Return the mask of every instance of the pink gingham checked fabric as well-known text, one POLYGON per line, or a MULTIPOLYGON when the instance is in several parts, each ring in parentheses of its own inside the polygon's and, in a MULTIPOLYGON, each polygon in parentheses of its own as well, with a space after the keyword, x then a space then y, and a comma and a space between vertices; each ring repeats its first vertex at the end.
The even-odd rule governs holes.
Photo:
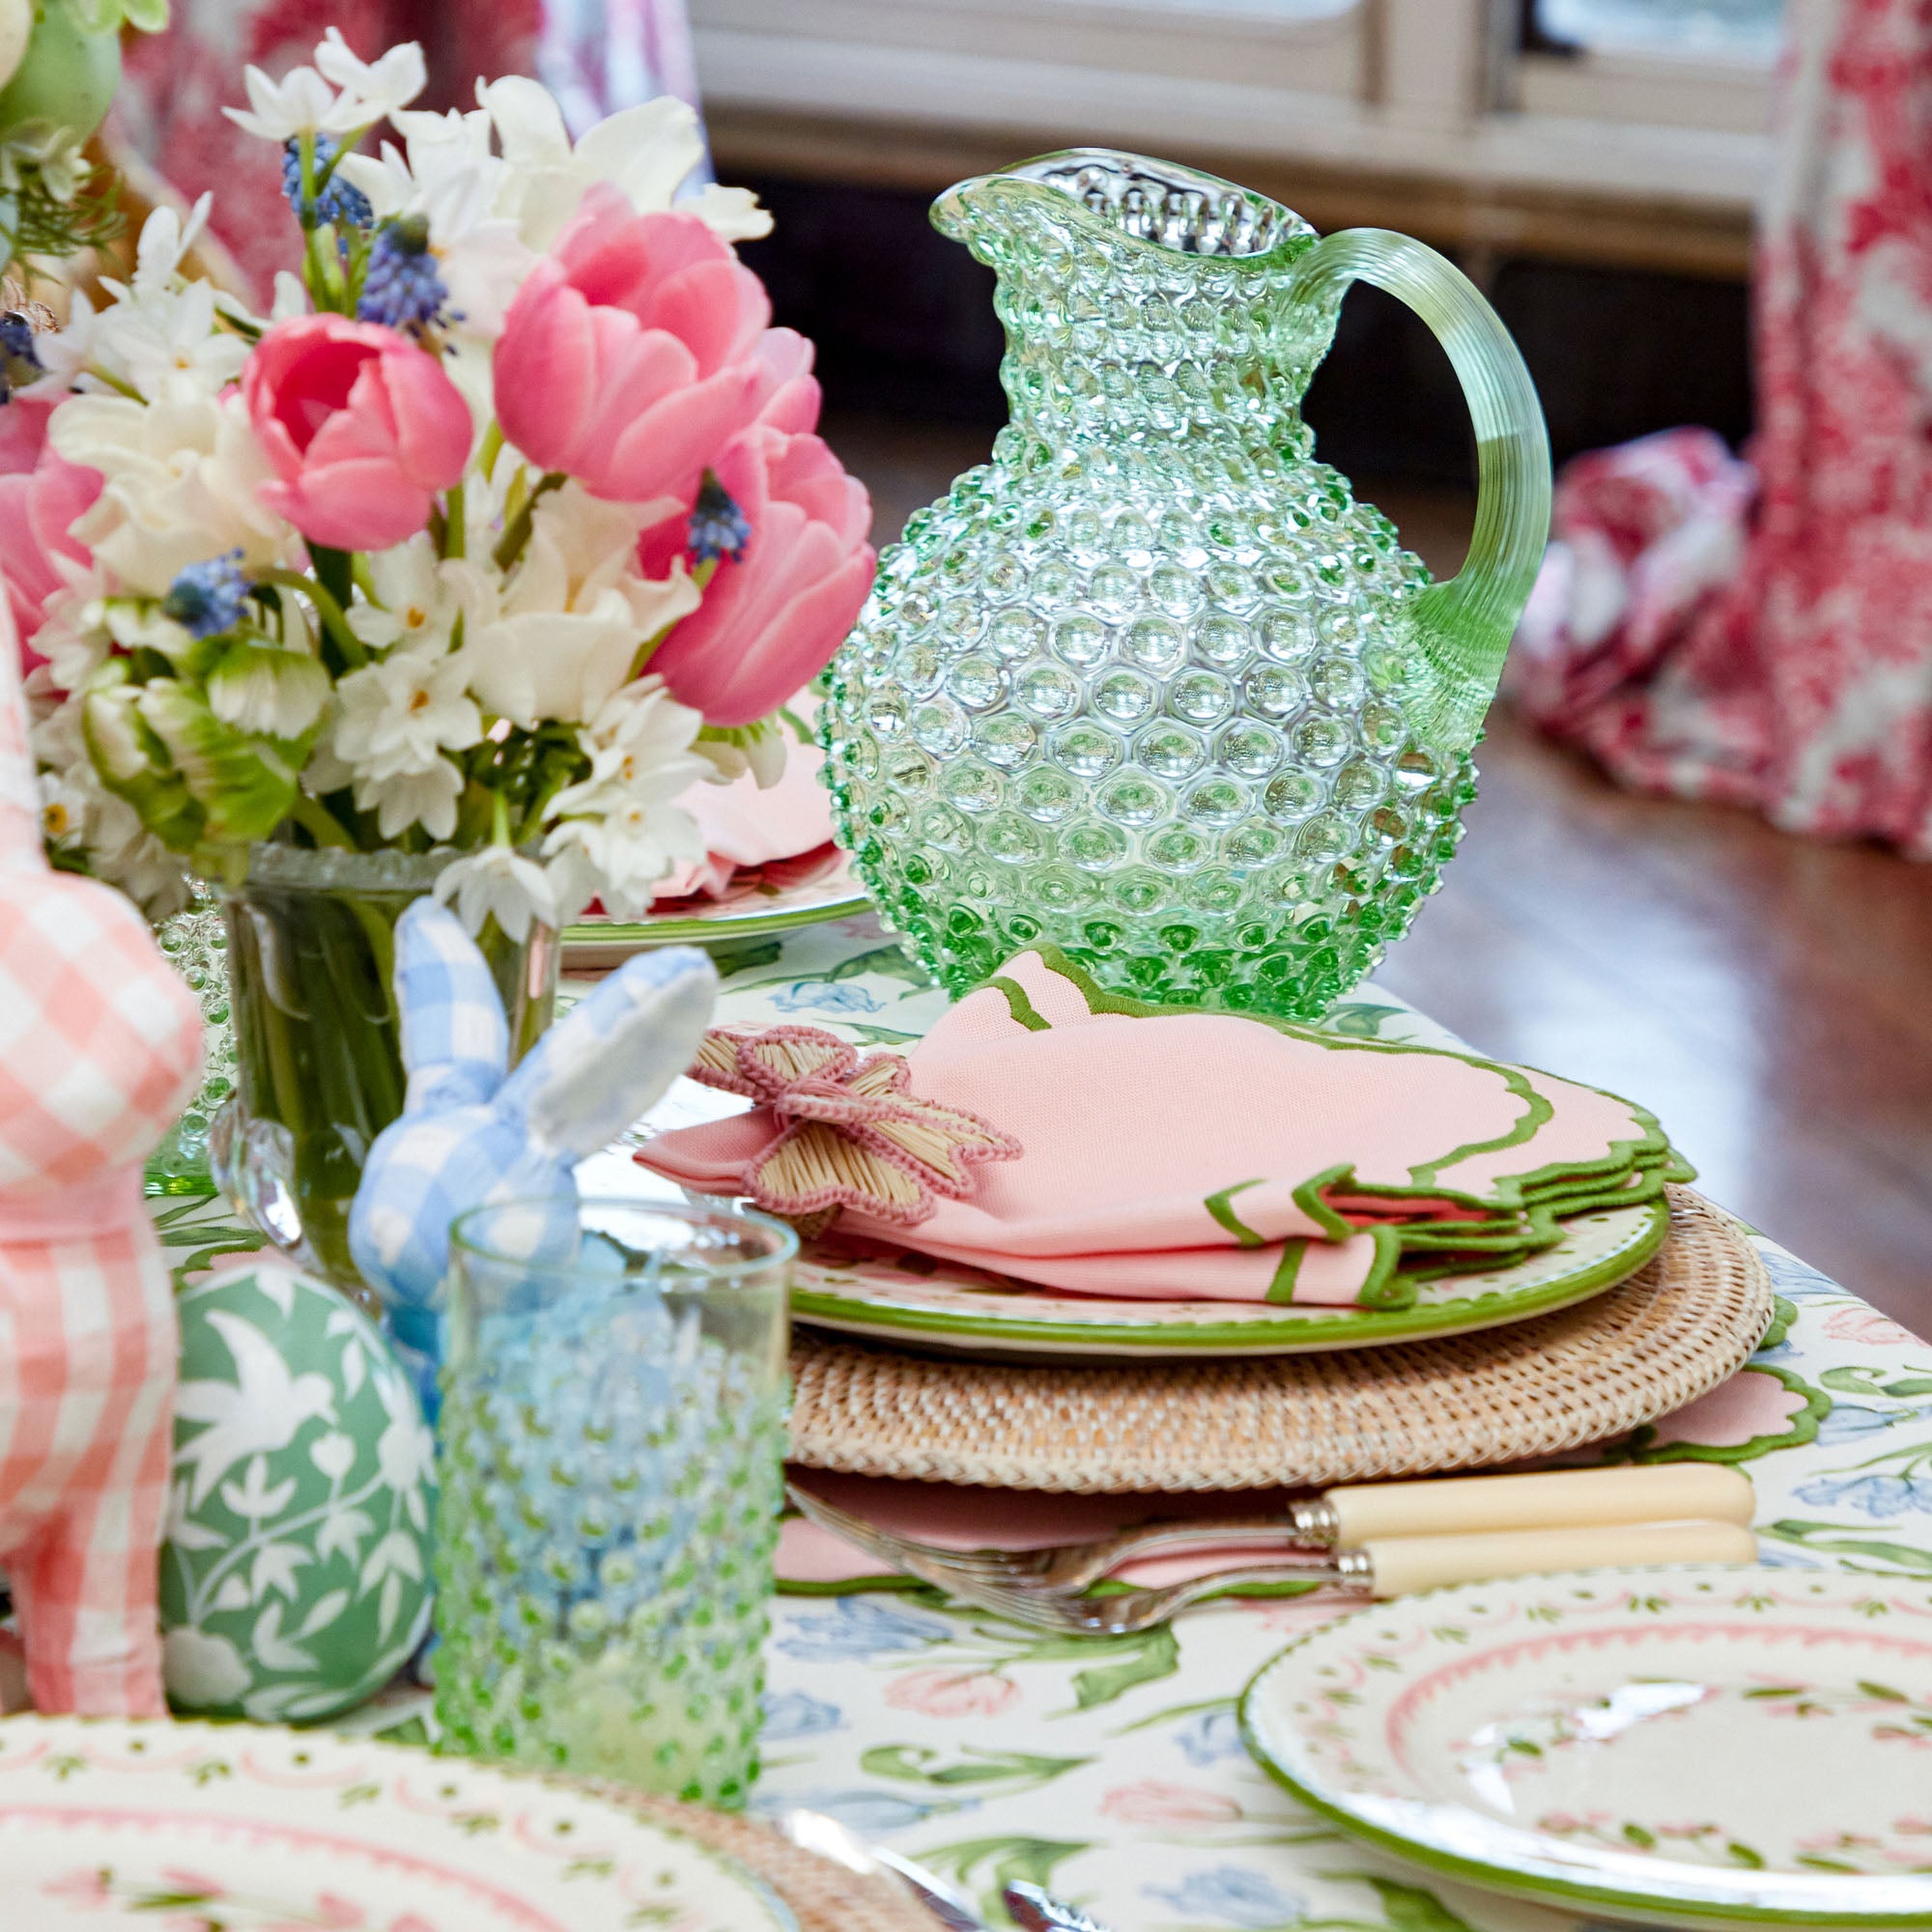
POLYGON ((161 956, 135 907, 108 887, 51 871, 43 852, 12 618, 0 605, 0 1557, 15 1601, 37 1709, 144 1717, 164 1713, 155 1597, 169 1469, 177 1337, 170 1280, 141 1200, 141 1165, 194 1089, 201 1032, 194 999, 161 956))

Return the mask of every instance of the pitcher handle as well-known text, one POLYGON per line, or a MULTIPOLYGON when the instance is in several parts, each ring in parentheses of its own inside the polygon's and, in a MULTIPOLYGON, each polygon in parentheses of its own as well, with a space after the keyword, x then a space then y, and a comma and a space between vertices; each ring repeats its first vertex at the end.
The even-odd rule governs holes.
POLYGON ((1434 329, 1463 384, 1477 437, 1479 490, 1473 533, 1464 565, 1452 581, 1426 588, 1414 602, 1417 647, 1432 675, 1409 707, 1420 733, 1435 746, 1459 754, 1473 747, 1497 685, 1511 638, 1527 602, 1548 537, 1552 476, 1546 426, 1534 385, 1513 338, 1486 299, 1459 269, 1428 245, 1390 231, 1363 228, 1329 234, 1299 258, 1290 288, 1290 300, 1314 303, 1334 313, 1351 282, 1365 280, 1401 298, 1434 329))

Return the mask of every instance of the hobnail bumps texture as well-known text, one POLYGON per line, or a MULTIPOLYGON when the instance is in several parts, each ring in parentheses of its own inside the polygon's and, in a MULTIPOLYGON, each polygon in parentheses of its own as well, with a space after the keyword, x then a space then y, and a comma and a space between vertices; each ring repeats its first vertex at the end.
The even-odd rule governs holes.
POLYGON ((1236 190, 1204 192, 1197 178, 1071 157, 968 184, 942 199, 934 218, 994 269, 1009 345, 1001 375, 1013 411, 988 464, 968 471, 882 554, 875 591, 832 669, 824 728, 838 834, 884 915, 930 973, 959 993, 1029 945, 1050 940, 1107 984, 1144 997, 1314 1018, 1373 967, 1436 885, 1474 786, 1468 758, 1421 741, 1406 703, 1423 669, 1408 612, 1430 577, 1378 510, 1354 502, 1346 479, 1316 461, 1297 403, 1333 329, 1333 312, 1289 302, 1288 283, 1314 232, 1284 209, 1236 190))
POLYGON ((781 1492, 785 1407, 741 1361, 647 1295, 590 1293, 576 1306, 481 1319, 473 1345, 446 1369, 440 1430, 444 1482, 437 1548, 437 1709, 447 1749, 596 1777, 711 1805, 741 1806, 757 1773, 764 1641, 781 1492))

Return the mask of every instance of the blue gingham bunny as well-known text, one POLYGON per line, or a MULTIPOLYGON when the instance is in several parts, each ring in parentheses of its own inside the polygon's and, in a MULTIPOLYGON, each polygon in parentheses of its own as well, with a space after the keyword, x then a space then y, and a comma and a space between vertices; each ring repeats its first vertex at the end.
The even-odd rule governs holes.
POLYGON ((572 1259, 578 1241, 576 1166, 649 1109, 693 1061, 712 1012, 718 978, 709 958, 693 948, 667 949, 635 956, 550 1028, 515 1070, 506 1074, 509 1036, 501 1003, 481 953, 449 909, 426 899, 412 906, 397 924, 395 984, 408 1086, 404 1113, 373 1144, 353 1208, 349 1235, 355 1264, 385 1303, 395 1339, 420 1379, 429 1384, 441 1355, 442 1293, 452 1220, 473 1208, 510 1199, 534 1203, 526 1227, 493 1227, 493 1239, 511 1237, 527 1260, 554 1264, 572 1259))

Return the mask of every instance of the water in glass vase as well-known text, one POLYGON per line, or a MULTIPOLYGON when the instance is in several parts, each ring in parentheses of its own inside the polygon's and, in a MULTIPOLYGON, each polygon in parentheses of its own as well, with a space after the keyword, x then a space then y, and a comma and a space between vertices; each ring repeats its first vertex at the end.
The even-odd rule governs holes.
MULTIPOLYGON (((428 894, 457 852, 357 852, 266 843, 252 847, 244 879, 221 886, 237 1065, 236 1092, 213 1120, 209 1154, 215 1183, 270 1241, 361 1301, 369 1295, 348 1249, 348 1218, 370 1145, 401 1113, 406 1087, 394 978, 394 925, 408 905, 428 894)), ((478 939, 509 1018, 513 1065, 535 1040, 552 1016, 557 960, 554 931, 534 922, 522 941, 510 941, 492 921, 478 939)))
POLYGON ((1379 230, 1319 237, 1293 212, 1213 177, 1127 155, 1075 150, 959 185, 935 204, 934 222, 996 270, 1010 415, 988 464, 966 473, 884 554, 873 597, 834 667, 823 724, 838 832, 883 912, 924 966, 957 993, 1037 941, 1058 944, 1104 983, 1143 997, 1314 1017, 1372 968, 1437 882, 1473 788, 1472 750, 1547 537, 1550 472, 1541 411, 1515 345, 1471 284, 1432 249, 1379 230), (1331 339, 1343 294, 1358 278, 1395 292, 1434 326, 1463 381, 1476 423, 1481 491, 1469 561, 1452 582, 1435 585, 1379 511, 1354 501, 1346 477, 1317 463, 1298 402, 1331 339))

